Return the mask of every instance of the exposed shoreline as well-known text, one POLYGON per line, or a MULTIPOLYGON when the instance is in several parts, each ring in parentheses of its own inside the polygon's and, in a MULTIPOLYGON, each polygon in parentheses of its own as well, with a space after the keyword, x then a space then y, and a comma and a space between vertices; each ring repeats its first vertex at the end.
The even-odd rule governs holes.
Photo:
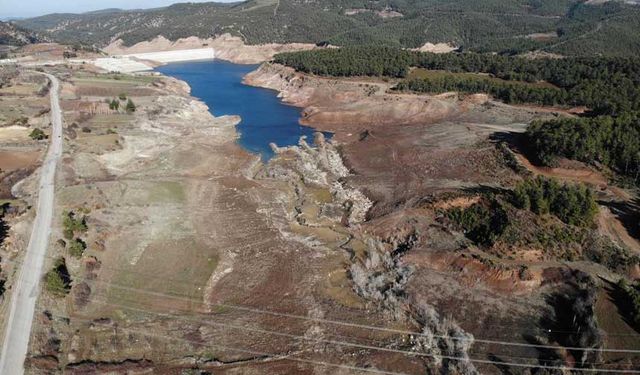
MULTIPOLYGON (((64 369, 102 369, 136 366, 153 369, 180 368, 203 353, 198 345, 149 346, 120 344, 143 339, 137 314, 115 311, 122 303, 123 291, 116 285, 145 284, 146 290, 136 290, 136 311, 149 312, 144 328, 165 335, 189 331, 188 318, 207 311, 210 323, 246 325, 248 311, 218 313, 217 304, 233 301, 255 301, 260 308, 292 314, 335 312, 363 324, 388 327, 399 325, 388 321, 385 314, 355 313, 350 308, 327 301, 325 296, 351 303, 357 298, 349 285, 336 296, 324 276, 329 272, 343 274, 347 252, 328 253, 323 241, 344 243, 346 234, 332 230, 345 216, 350 222, 362 220, 364 210, 355 204, 345 212, 345 202, 360 198, 353 190, 334 181, 347 173, 332 145, 326 144, 316 151, 301 145, 279 150, 287 156, 273 161, 280 164, 267 172, 258 159, 236 143, 238 118, 231 116, 215 117, 203 101, 190 95, 189 84, 171 76, 155 76, 152 84, 141 82, 135 86, 137 110, 110 135, 111 123, 75 119, 80 113, 68 112, 67 122, 82 121, 81 126, 92 126, 92 132, 69 135, 65 166, 58 177, 60 182, 55 212, 88 209, 87 232, 82 235, 88 246, 80 260, 68 256, 64 247, 52 246, 52 255, 66 256, 73 280, 71 309, 46 293, 40 303, 54 316, 68 316, 68 321, 36 319, 27 363, 31 370, 53 367, 64 369), (313 216, 301 225, 294 216, 304 200, 304 211, 319 212, 322 206, 332 210, 331 220, 313 216), (165 311, 167 304, 180 311, 185 319, 160 319, 152 314, 165 311), (317 186, 298 186, 308 191, 305 196, 294 188, 297 173, 303 173, 309 181, 317 181, 317 186), (235 287, 239 285, 265 284, 264 276, 270 277, 274 289, 235 287), (51 356, 46 345, 53 338, 63 345, 51 356), (81 303, 74 297, 83 284, 88 295, 81 303), (315 200, 316 193, 328 200, 320 206, 315 200), (96 262, 100 267, 87 270, 85 262, 96 262), (106 296, 108 307, 93 296, 106 296), (175 294, 190 296, 176 301, 175 294), (320 298, 309 298, 309 289, 320 298), (152 299, 144 296, 146 292, 156 294, 152 299), (108 143, 89 140, 110 139, 108 143), (121 280, 125 274, 134 278, 121 280), (135 360, 144 355, 145 362, 135 360)), ((294 339, 268 340, 263 349, 274 356, 311 347, 294 339)), ((389 360, 384 352, 373 356, 349 349, 331 353, 347 363, 378 358, 381 364, 389 360)), ((256 339, 256 332, 239 332, 224 336, 224 346, 245 347, 256 339)), ((274 321, 263 314, 253 314, 251 326, 264 331, 273 327, 274 321)), ((125 80, 106 74, 93 84, 109 87, 126 84, 125 80)), ((206 325, 197 328, 205 341, 222 335, 216 326, 206 325)), ((350 327, 316 329, 315 336, 350 334, 350 327)), ((247 358, 233 351, 219 351, 220 361, 243 361, 247 358)), ((287 326, 303 334, 308 327, 300 321, 286 321, 287 326)), ((68 100, 80 105, 85 99, 76 95, 68 100)), ((61 236, 58 222, 52 241, 61 236)), ((108 113, 114 121, 120 114, 108 113)), ((311 354, 320 360, 323 354, 311 354)))
POLYGON ((123 73, 133 73, 153 70, 155 67, 171 63, 184 62, 206 61, 215 59, 215 51, 210 48, 203 48, 199 49, 177 50, 118 55, 105 58, 94 59, 93 64, 102 69, 109 71, 115 71, 123 73))
POLYGON ((241 37, 236 37, 229 34, 224 34, 214 38, 210 38, 204 39, 193 36, 172 41, 165 38, 161 35, 149 41, 142 42, 129 46, 125 46, 121 40, 116 40, 108 46, 104 48, 104 51, 113 55, 167 51, 210 48, 216 50, 216 57, 228 61, 241 64, 251 64, 260 63, 271 59, 276 53, 293 51, 306 50, 316 48, 315 44, 303 43, 289 43, 285 44, 273 43, 257 45, 247 45, 241 37))

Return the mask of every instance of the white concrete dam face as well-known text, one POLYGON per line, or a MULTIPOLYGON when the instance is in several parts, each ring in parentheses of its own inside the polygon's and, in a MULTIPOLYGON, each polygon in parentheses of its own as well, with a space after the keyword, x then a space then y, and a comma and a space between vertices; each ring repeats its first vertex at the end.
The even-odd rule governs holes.
POLYGON ((140 53, 136 54, 124 55, 126 57, 130 57, 145 60, 149 60, 164 63, 187 61, 202 60, 213 59, 215 56, 215 51, 211 48, 203 48, 199 49, 195 49, 177 50, 158 52, 140 53))
POLYGON ((195 49, 177 50, 131 54, 115 56, 104 58, 99 58, 94 61, 94 65, 108 71, 126 73, 142 71, 148 71, 153 69, 153 63, 158 63, 162 64, 174 62, 194 61, 201 60, 210 60, 215 58, 215 50, 211 48, 195 49))

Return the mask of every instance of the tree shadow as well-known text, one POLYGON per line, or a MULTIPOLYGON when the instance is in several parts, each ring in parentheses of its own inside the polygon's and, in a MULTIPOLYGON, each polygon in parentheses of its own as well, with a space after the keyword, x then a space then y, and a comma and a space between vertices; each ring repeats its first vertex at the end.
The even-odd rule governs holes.
POLYGON ((492 353, 488 353, 488 359, 494 362, 493 365, 498 368, 501 374, 506 375, 516 375, 519 373, 514 372, 510 366, 505 363, 507 362, 496 355, 492 353))
POLYGON ((603 283, 607 296, 614 305, 616 306, 617 312, 625 323, 631 327, 635 332, 640 333, 640 327, 636 326, 632 318, 633 316, 633 307, 627 294, 620 286, 605 279, 600 278, 603 283))
POLYGON ((550 295, 546 297, 547 304, 552 307, 554 313, 542 317, 540 321, 540 325, 548 330, 549 341, 558 343, 562 346, 572 346, 572 340, 568 337, 567 332, 572 332, 574 329, 574 316, 570 313, 573 308, 573 297, 565 293, 558 292, 550 295))
POLYGON ((0 245, 2 245, 3 244, 6 237, 10 228, 4 219, 5 214, 9 208, 10 204, 6 203, 0 206, 0 245))
POLYGON ((620 221, 627 231, 629 235, 636 239, 640 240, 640 199, 637 198, 631 201, 620 202, 612 201, 603 201, 599 203, 607 207, 620 221))
POLYGON ((544 342, 540 340, 540 338, 533 335, 528 334, 524 334, 523 338, 528 344, 533 345, 537 345, 536 350, 538 353, 538 360, 541 365, 549 365, 549 366, 557 364, 561 359, 556 350, 542 346, 548 345, 548 342, 544 342))
POLYGON ((497 132, 490 135, 489 140, 497 143, 502 142, 506 144, 511 150, 524 156, 529 162, 535 166, 540 167, 545 166, 536 155, 535 151, 532 146, 532 144, 527 137, 525 133, 513 132, 497 132))
POLYGON ((461 189, 464 193, 470 194, 481 195, 502 195, 507 194, 511 191, 508 189, 496 186, 479 184, 481 185, 469 187, 465 187, 461 189))
POLYGON ((493 132, 489 137, 489 140, 496 142, 505 142, 511 146, 516 147, 522 142, 520 138, 524 138, 523 133, 504 131, 493 132))
POLYGON ((589 361, 601 360, 598 353, 592 352, 593 348, 602 347, 602 336, 595 323, 594 308, 596 296, 596 289, 590 277, 588 284, 577 280, 573 288, 556 291, 545 298, 547 303, 552 309, 549 314, 544 315, 540 320, 540 326, 547 331, 548 342, 555 343, 566 348, 568 353, 576 362, 575 367, 582 367, 589 361))

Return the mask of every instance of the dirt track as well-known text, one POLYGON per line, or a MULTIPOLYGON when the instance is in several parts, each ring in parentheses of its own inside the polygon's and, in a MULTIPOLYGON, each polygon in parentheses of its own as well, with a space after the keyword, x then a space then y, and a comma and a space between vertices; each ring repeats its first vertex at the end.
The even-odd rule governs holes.
POLYGON ((46 74, 52 85, 50 91, 52 133, 50 137, 51 141, 47 155, 40 170, 40 178, 38 196, 37 211, 28 245, 18 277, 12 288, 11 305, 9 313, 0 362, 0 372, 8 374, 23 374, 24 366, 39 289, 40 280, 42 276, 48 247, 52 221, 55 187, 55 174, 62 151, 62 118, 58 96, 60 83, 57 78, 52 75, 46 74))

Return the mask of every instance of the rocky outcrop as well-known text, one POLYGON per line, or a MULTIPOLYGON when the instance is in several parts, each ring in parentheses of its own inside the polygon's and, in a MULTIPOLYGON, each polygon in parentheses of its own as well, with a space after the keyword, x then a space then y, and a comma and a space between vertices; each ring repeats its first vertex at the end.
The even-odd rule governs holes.
POLYGON ((420 333, 410 336, 413 351, 430 354, 427 359, 430 367, 436 368, 443 373, 470 374, 478 374, 469 357, 468 353, 474 341, 474 336, 465 331, 452 319, 440 316, 435 307, 423 300, 416 302, 408 298, 405 288, 414 271, 414 267, 402 261, 403 255, 414 246, 415 237, 410 235, 399 243, 386 244, 379 239, 367 236, 367 257, 362 261, 354 261, 349 270, 354 289, 360 296, 377 305, 390 314, 396 320, 407 320, 421 327, 420 333))
POLYGON ((454 51, 458 48, 453 45, 449 43, 432 43, 428 42, 418 48, 413 50, 422 52, 441 53, 448 53, 454 51))
POLYGON ((344 224, 353 225, 363 222, 372 203, 362 192, 347 185, 343 179, 351 174, 344 164, 335 144, 326 141, 323 133, 315 133, 314 148, 307 143, 305 136, 301 138, 298 146, 285 147, 281 148, 272 143, 273 150, 279 155, 293 155, 294 164, 288 162, 285 168, 278 161, 267 167, 266 175, 290 180, 294 183, 300 182, 305 185, 314 185, 321 186, 330 190, 333 199, 331 204, 339 205, 343 209, 344 224))
MULTIPOLYGON (((404 263, 403 256, 415 246, 416 236, 410 231, 402 235, 400 231, 390 230, 396 234, 384 240, 368 233, 362 227, 372 203, 363 193, 345 183, 345 178, 350 175, 334 143, 326 141, 322 133, 316 133, 313 148, 303 137, 297 146, 280 148, 271 145, 278 156, 270 162, 262 177, 278 178, 294 184, 297 197, 295 211, 288 217, 296 219, 300 226, 315 228, 321 227, 337 232, 348 230, 350 238, 345 242, 333 245, 325 240, 305 238, 302 242, 311 246, 337 250, 341 249, 350 255, 350 264, 347 271, 352 284, 353 291, 371 307, 393 320, 420 327, 420 333, 410 336, 411 350, 421 353, 430 353, 425 358, 425 366, 445 373, 476 374, 467 354, 473 342, 473 336, 461 329, 453 320, 441 317, 433 306, 424 301, 417 303, 408 297, 405 288, 414 271, 414 266, 404 263), (314 186, 329 188, 331 195, 331 202, 317 202, 318 209, 309 209, 309 202, 313 201, 312 190, 314 186), (363 243, 366 250, 363 257, 357 257, 350 243, 354 238, 363 243), (319 212, 317 217, 309 217, 308 212, 319 212), (337 215, 322 214, 337 209, 337 215)), ((279 226, 287 238, 297 237, 286 222, 279 226)))

